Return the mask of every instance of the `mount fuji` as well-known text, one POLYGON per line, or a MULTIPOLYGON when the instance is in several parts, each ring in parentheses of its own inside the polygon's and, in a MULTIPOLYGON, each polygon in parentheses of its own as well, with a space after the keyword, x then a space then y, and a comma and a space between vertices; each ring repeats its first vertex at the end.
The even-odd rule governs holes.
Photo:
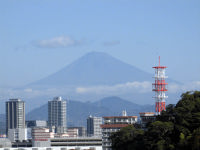
POLYGON ((32 87, 51 87, 72 86, 81 86, 102 85, 110 85, 129 82, 132 81, 149 81, 152 79, 152 75, 138 68, 123 62, 122 61, 102 52, 90 52, 62 69, 51 75, 47 77, 35 82, 30 84, 29 86, 32 87))

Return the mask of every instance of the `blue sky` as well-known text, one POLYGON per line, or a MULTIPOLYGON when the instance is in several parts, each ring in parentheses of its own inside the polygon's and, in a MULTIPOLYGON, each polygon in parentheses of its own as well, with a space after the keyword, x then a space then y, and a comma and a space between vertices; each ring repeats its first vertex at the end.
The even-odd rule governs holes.
POLYGON ((152 66, 158 63, 158 56, 161 55, 161 64, 168 66, 167 75, 173 79, 183 82, 200 81, 200 0, 176 0, 178 1, 170 0, 105 0, 38 0, 8 0, 0 2, 0 17, 1 21, 0 26, 0 66, 1 70, 0 77, 0 87, 12 87, 21 86, 42 78, 57 71, 87 53, 93 51, 105 52, 126 62, 148 72, 153 73, 152 66))

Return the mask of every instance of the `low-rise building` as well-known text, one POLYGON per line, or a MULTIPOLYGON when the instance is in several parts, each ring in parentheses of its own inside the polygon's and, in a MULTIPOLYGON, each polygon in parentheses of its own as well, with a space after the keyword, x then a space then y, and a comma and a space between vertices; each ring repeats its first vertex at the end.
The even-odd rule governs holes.
POLYGON ((140 114, 140 116, 141 124, 142 128, 146 128, 147 123, 155 121, 156 117, 155 113, 153 112, 142 112, 138 114, 140 114))
POLYGON ((32 131, 32 146, 35 147, 49 147, 51 145, 50 142, 50 138, 54 138, 54 133, 52 132, 50 132, 48 128, 36 127, 38 128, 33 128, 32 131))
MULTIPOLYGON (((33 149, 43 150, 45 146, 47 150, 48 149, 50 148, 56 150, 60 150, 60 147, 63 148, 65 148, 65 150, 73 150, 71 149, 84 150, 88 149, 95 150, 102 150, 102 138, 100 137, 59 137, 55 136, 54 138, 48 138, 48 144, 47 141, 43 141, 41 140, 34 144, 39 144, 37 145, 32 145, 32 143, 30 141, 18 142, 13 143, 12 147, 23 147, 23 149, 26 149, 28 147, 38 147, 33 149)), ((44 138, 43 140, 45 140, 44 138)), ((61 149, 62 150, 64 149, 61 149)))
MULTIPOLYGON (((83 130, 82 132, 83 128, 81 127, 70 127, 68 128, 66 133, 55 133, 54 136, 55 138, 59 138, 72 137, 86 137, 81 135, 83 135, 83 130)), ((85 133, 84 134, 85 136, 85 133)))
POLYGON ((71 137, 78 137, 78 129, 76 128, 68 128, 67 131, 68 136, 71 137))
POLYGON ((27 137, 28 139, 32 139, 32 129, 36 127, 47 127, 47 121, 45 120, 28 120, 24 123, 26 124, 27 132, 27 137))
POLYGON ((15 129, 8 129, 8 139, 12 142, 18 141, 23 142, 21 141, 27 140, 27 128, 17 128, 15 129))
POLYGON ((102 146, 103 150, 111 150, 112 143, 110 139, 109 138, 112 133, 115 132, 119 131, 121 128, 126 127, 129 125, 134 124, 137 122, 137 116, 127 116, 126 112, 123 111, 123 115, 121 116, 115 116, 103 117, 104 121, 104 123, 105 124, 101 125, 102 131, 102 146))
POLYGON ((0 138, 0 148, 8 148, 12 147, 11 141, 7 138, 0 138))
POLYGON ((85 137, 86 135, 86 128, 84 127, 68 127, 68 129, 78 129, 78 136, 81 137, 85 137))
POLYGON ((51 146, 56 147, 62 147, 60 146, 70 147, 74 146, 79 147, 101 147, 102 145, 102 138, 100 137, 66 137, 68 138, 64 137, 66 138, 56 138, 50 139, 51 143, 51 146))
POLYGON ((47 121, 45 120, 29 120, 25 121, 25 123, 27 128, 41 127, 47 127, 47 121))

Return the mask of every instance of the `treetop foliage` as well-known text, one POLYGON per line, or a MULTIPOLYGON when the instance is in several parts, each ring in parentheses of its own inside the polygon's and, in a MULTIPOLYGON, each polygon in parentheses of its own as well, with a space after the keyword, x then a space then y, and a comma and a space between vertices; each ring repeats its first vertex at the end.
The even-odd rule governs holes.
POLYGON ((157 116, 155 122, 149 123, 146 130, 141 129, 137 127, 131 126, 126 127, 115 133, 111 136, 112 144, 112 149, 115 150, 200 150, 200 91, 195 91, 193 92, 187 92, 182 94, 179 102, 175 105, 170 104, 166 107, 166 111, 162 111, 161 115, 157 116))

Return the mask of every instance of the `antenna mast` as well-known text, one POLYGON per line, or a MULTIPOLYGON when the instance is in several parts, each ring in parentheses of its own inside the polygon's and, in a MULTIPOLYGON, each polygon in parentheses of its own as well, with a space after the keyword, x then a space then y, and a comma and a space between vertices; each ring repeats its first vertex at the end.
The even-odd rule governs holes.
POLYGON ((161 115, 159 114, 164 110, 166 110, 165 103, 165 99, 169 97, 165 95, 165 92, 168 91, 167 87, 165 87, 169 84, 165 82, 165 78, 166 80, 167 76, 165 76, 165 69, 168 67, 164 66, 160 66, 160 55, 159 58, 159 66, 152 67, 155 69, 155 74, 154 79, 155 77, 155 83, 151 84, 153 85, 153 87, 152 91, 155 91, 155 97, 154 95, 155 101, 155 110, 157 115, 161 115))

